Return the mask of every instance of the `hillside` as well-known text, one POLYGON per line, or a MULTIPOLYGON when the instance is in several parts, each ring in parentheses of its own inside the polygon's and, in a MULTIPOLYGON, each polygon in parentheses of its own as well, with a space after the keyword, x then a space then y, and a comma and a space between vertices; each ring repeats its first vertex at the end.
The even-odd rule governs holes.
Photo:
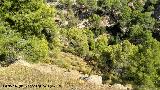
POLYGON ((51 84, 55 85, 55 89, 84 89, 94 90, 95 89, 100 90, 121 89, 119 88, 128 89, 125 87, 131 87, 136 90, 160 90, 160 9, 160 0, 0 0, 0 73, 0 84, 51 84))
POLYGON ((5 85, 24 85, 24 86, 20 88, 16 87, 13 86, 12 88, 8 86, 8 88, 1 88, 0 90, 23 90, 45 90, 92 90, 128 90, 126 89, 120 89, 123 88, 125 87, 118 87, 106 85, 98 85, 91 82, 88 82, 84 80, 83 80, 79 78, 85 75, 79 73, 79 72, 74 70, 68 71, 68 70, 64 68, 60 68, 55 65, 41 64, 31 64, 25 61, 21 60, 18 61, 8 67, 1 67, 0 70, 0 86, 5 85), (50 85, 50 87, 46 87, 46 88, 42 86, 41 88, 37 87, 27 87, 26 89, 25 85, 50 85))

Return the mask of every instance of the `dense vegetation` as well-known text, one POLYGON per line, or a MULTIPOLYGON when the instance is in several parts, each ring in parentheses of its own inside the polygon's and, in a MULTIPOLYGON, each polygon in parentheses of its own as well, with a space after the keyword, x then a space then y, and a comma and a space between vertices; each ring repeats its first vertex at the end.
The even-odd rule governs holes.
MULTIPOLYGON (((105 83, 105 81, 112 84, 115 83, 130 84, 134 85, 138 89, 156 89, 160 88, 160 31, 160 21, 159 0, 76 0, 78 1, 70 0, 60 0, 58 4, 53 4, 52 0, 48 0, 49 4, 48 4, 43 0, 0 0, 0 63, 2 66, 6 66, 10 64, 19 59, 24 59, 33 62, 44 62, 48 63, 55 64, 56 58, 60 57, 60 52, 72 53, 72 54, 83 58, 92 70, 86 72, 90 74, 95 73, 102 75, 105 83)), ((65 59, 60 61, 65 63, 65 59)))

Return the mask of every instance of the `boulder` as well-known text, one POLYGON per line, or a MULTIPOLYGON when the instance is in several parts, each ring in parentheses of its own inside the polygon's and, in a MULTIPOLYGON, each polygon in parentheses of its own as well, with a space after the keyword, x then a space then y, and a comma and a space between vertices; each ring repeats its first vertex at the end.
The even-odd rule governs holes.
POLYGON ((92 83, 97 85, 101 85, 102 83, 102 77, 97 75, 91 75, 90 77, 89 75, 87 82, 92 83))
POLYGON ((84 75, 80 77, 80 79, 86 81, 88 83, 99 85, 102 85, 102 77, 97 75, 93 75, 89 76, 88 75, 84 75))

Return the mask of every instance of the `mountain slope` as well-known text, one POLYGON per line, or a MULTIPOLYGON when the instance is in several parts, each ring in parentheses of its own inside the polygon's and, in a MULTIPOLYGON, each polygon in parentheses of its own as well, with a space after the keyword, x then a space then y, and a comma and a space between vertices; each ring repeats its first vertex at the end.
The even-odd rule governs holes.
MULTIPOLYGON (((54 65, 40 64, 31 64, 22 60, 20 60, 15 63, 11 65, 8 67, 1 67, 0 70, 0 82, 1 88, 3 84, 4 85, 25 85, 21 88, 28 90, 28 89, 33 90, 33 89, 42 90, 49 90, 47 89, 56 90, 118 90, 113 88, 112 86, 112 88, 107 85, 95 85, 84 81, 79 79, 79 77, 83 74, 81 74, 77 71, 67 71, 67 69, 61 68, 58 67, 54 65), (25 86, 28 85, 50 85, 51 88, 47 87, 45 88, 33 87, 35 88, 31 87, 26 88, 25 86)), ((6 89, 6 90, 11 89, 15 90, 15 88, 13 87, 11 88, 3 88, 3 90, 6 89)), ((18 89, 17 86, 16 89, 18 89)), ((117 89, 119 90, 121 89, 117 89)), ((1 89, 2 90, 2 88, 1 89)))

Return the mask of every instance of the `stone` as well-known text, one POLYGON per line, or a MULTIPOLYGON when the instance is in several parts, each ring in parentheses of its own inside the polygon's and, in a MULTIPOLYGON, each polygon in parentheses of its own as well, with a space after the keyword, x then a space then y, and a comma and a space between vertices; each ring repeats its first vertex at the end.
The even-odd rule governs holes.
POLYGON ((130 84, 124 85, 126 86, 119 84, 115 84, 111 86, 113 87, 111 88, 114 88, 120 90, 132 90, 132 85, 130 84))
POLYGON ((102 83, 102 77, 97 75, 92 75, 88 77, 87 82, 98 85, 101 85, 102 83))

